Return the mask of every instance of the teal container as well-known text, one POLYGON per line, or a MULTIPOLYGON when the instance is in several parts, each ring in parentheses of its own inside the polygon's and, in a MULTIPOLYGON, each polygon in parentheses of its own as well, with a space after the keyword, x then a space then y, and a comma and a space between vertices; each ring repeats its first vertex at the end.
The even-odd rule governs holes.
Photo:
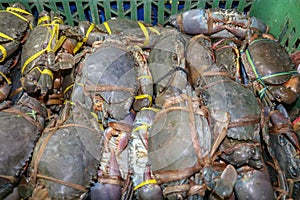
POLYGON ((22 2, 26 9, 36 15, 43 10, 60 12, 64 19, 66 24, 72 25, 76 25, 79 21, 88 20, 98 24, 113 17, 128 18, 135 20, 142 20, 149 23, 165 25, 168 16, 188 10, 196 8, 234 8, 239 11, 250 12, 250 16, 255 16, 261 19, 269 25, 270 31, 287 49, 289 53, 300 50, 300 25, 299 21, 300 17, 300 0, 213 0, 28 0, 24 1, 12 0, 0 0, 0 9, 4 9, 14 2, 22 2))

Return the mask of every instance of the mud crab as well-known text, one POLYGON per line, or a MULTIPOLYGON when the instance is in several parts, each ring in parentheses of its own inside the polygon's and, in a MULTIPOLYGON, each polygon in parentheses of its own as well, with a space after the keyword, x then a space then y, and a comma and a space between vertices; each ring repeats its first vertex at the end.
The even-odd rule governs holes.
POLYGON ((151 74, 152 74, 153 80, 155 103, 157 106, 161 106, 168 95, 173 95, 177 88, 184 88, 186 85, 186 76, 187 70, 186 66, 185 51, 189 41, 189 37, 175 30, 174 31, 170 31, 162 36, 152 49, 149 54, 148 61, 151 74))
POLYGON ((0 183, 1 187, 0 194, 0 198, 2 199, 12 192, 13 188, 19 184, 23 174, 27 169, 30 163, 35 144, 43 130, 47 114, 46 108, 33 98, 24 93, 14 106, 1 110, 0 115, 1 122, 2 124, 0 133, 1 141, 0 145, 2 149, 0 158, 1 162, 0 173, 0 183), (3 124, 13 124, 9 126, 3 124))
MULTIPOLYGON (((266 166, 262 157, 260 133, 261 129, 260 124, 261 109, 255 97, 251 91, 240 84, 230 79, 230 75, 226 75, 226 71, 221 71, 216 65, 212 65, 203 71, 196 87, 204 104, 208 109, 211 117, 210 122, 214 132, 214 141, 219 141, 220 159, 235 166, 237 170, 246 165, 256 170, 261 171, 253 174, 260 174, 265 178, 253 180, 258 185, 261 180, 266 187, 262 188, 266 198, 273 198, 273 192, 270 179, 265 179, 270 176, 267 174, 266 166), (226 120, 226 115, 228 116, 227 121, 226 120)), ((244 192, 255 197, 263 191, 257 190, 253 193, 252 189, 244 192)), ((236 189, 235 193, 240 193, 236 189)))
POLYGON ((116 39, 121 40, 124 44, 129 45, 135 45, 139 46, 143 48, 151 48, 157 41, 160 37, 164 29, 147 24, 141 21, 137 21, 125 19, 111 19, 99 25, 91 23, 87 21, 80 22, 78 26, 78 31, 82 36, 82 40, 77 43, 74 49, 75 54, 84 44, 90 46, 97 41, 102 41, 113 38, 116 39))
MULTIPOLYGON (((105 192, 106 188, 118 191, 124 187, 128 176, 127 149, 128 138, 132 128, 133 118, 131 110, 133 103, 136 111, 137 111, 152 104, 152 78, 147 67, 147 63, 145 58, 141 49, 137 47, 125 46, 121 41, 110 39, 95 45, 84 61, 76 78, 71 99, 71 101, 79 101, 88 109, 95 113, 104 131, 104 145, 99 170, 98 181, 91 190, 92 198, 98 198, 101 194, 108 198, 105 192), (111 59, 102 59, 107 57, 111 59)), ((116 193, 120 195, 125 195, 118 192, 116 193)))
POLYGON ((15 66, 18 61, 20 54, 19 50, 21 45, 25 42, 32 26, 33 18, 32 14, 25 10, 25 9, 22 5, 18 3, 14 3, 11 7, 7 7, 6 10, 1 10, 0 15, 1 22, 0 23, 1 30, 0 37, 0 82, 1 86, 0 91, 0 102, 4 101, 7 97, 10 91, 11 87, 10 70, 15 66), (13 21, 15 23, 9 23, 13 21))
POLYGON ((276 198, 290 198, 297 199, 299 198, 300 184, 299 180, 300 174, 299 165, 300 167, 300 158, 299 153, 300 149, 299 142, 298 138, 295 132, 293 131, 292 126, 288 119, 284 115, 284 114, 277 110, 273 110, 267 114, 265 123, 268 123, 269 125, 268 129, 264 129, 264 140, 266 144, 265 148, 266 150, 265 158, 270 164, 269 170, 275 186, 277 187, 276 198))
MULTIPOLYGON (((54 88, 57 82, 56 78, 60 78, 59 72, 73 68, 76 62, 73 56, 72 49, 69 45, 73 39, 69 38, 71 28, 63 24, 63 21, 57 13, 43 11, 40 14, 38 24, 32 31, 23 47, 23 51, 21 59, 22 66, 21 71, 23 75, 21 82, 24 89, 31 95, 44 97, 47 95, 53 94, 58 88, 54 88)), ((62 93, 55 95, 62 96, 62 93)))
POLYGON ((101 150, 100 146, 103 142, 103 133, 100 128, 96 118, 92 115, 90 111, 78 104, 74 104, 71 109, 69 103, 67 103, 61 120, 53 121, 43 132, 42 136, 38 141, 35 148, 32 161, 30 167, 30 183, 34 189, 38 189, 39 187, 44 188, 43 192, 33 194, 32 198, 40 199, 47 194, 49 198, 57 199, 58 198, 67 199, 78 198, 85 195, 89 189, 91 183, 97 174, 97 170, 100 160, 101 150))
POLYGON ((267 32, 268 28, 261 20, 255 17, 249 17, 233 9, 219 9, 193 9, 182 13, 177 15, 171 16, 169 20, 171 24, 177 28, 182 32, 193 35, 202 34, 208 35, 211 37, 232 37, 245 38, 249 31, 251 32, 255 32, 257 31, 263 33, 267 32))
POLYGON ((245 51, 241 53, 242 62, 245 68, 246 75, 250 82, 253 82, 254 87, 257 94, 262 100, 264 105, 272 108, 277 104, 281 103, 285 104, 289 104, 293 103, 296 99, 298 94, 293 91, 290 86, 287 85, 287 88, 284 84, 295 74, 297 74, 297 72, 294 68, 290 58, 287 52, 281 45, 281 44, 273 40, 267 39, 256 39, 250 43, 245 51))

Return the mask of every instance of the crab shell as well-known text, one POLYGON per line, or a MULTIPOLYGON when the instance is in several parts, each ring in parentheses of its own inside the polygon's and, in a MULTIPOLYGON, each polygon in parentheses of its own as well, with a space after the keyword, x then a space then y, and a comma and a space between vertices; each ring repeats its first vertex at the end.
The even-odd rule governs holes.
POLYGON ((57 130, 44 131, 42 136, 38 141, 35 147, 30 168, 31 176, 31 183, 44 186, 49 191, 49 197, 56 199, 71 199, 78 197, 86 192, 89 185, 92 181, 93 176, 97 174, 98 163, 100 162, 102 134, 96 120, 90 113, 90 112, 78 105, 72 109, 72 111, 70 116, 64 124, 57 130), (78 185, 77 187, 65 185, 60 182, 49 180, 48 177, 60 180, 66 183, 78 185), (45 177, 41 177, 42 174, 45 177))
POLYGON ((76 83, 73 90, 72 101, 76 101, 79 100, 87 109, 92 109, 92 102, 91 98, 95 95, 99 95, 103 98, 106 109, 106 111, 110 118, 117 120, 122 120, 130 113, 129 111, 138 89, 137 77, 135 60, 131 53, 124 45, 117 41, 107 41, 92 53, 87 56, 83 64, 82 71, 82 76, 76 78, 76 83), (104 88, 108 86, 108 90, 104 88))
POLYGON ((291 78, 291 73, 287 73, 294 69, 289 55, 285 49, 277 42, 273 40, 265 39, 258 39, 251 42, 243 57, 243 62, 246 68, 247 75, 249 76, 251 80, 261 77, 263 81, 267 84, 281 84, 285 82, 291 78), (277 73, 284 73, 284 74, 272 76, 273 77, 265 77, 267 76, 276 74, 277 73))
MULTIPOLYGON (((1 111, 0 114, 0 123, 2 124, 0 130, 0 146, 1 150, 0 159, 1 164, 0 169, 0 175, 11 176, 17 178, 23 171, 25 164, 30 161, 34 146, 42 130, 44 121, 44 117, 46 117, 46 109, 42 106, 41 106, 37 100, 24 94, 19 100, 19 104, 14 106, 13 109, 19 110, 20 114, 15 112, 9 112, 9 109, 1 111), (29 113, 33 111, 33 109, 37 112, 36 119, 41 123, 41 127, 37 127, 37 126, 27 119, 21 114, 23 112, 25 117, 26 115, 25 113, 29 113), (26 106, 20 105, 20 101, 27 102, 27 106, 28 105, 34 106, 31 108, 26 106), (43 117, 39 116, 43 114, 43 117)), ((4 179, 0 178, 0 186, 8 182, 4 179)))

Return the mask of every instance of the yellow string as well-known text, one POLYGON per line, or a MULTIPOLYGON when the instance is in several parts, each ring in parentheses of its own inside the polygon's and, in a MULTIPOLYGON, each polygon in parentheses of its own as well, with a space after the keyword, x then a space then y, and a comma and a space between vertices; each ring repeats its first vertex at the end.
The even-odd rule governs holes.
POLYGON ((111 30, 109 26, 108 22, 104 22, 103 25, 104 25, 106 29, 110 36, 112 34, 111 30))
POLYGON ((67 100, 66 101, 65 99, 64 104, 69 103, 71 104, 69 105, 75 105, 75 103, 71 101, 67 100))
POLYGON ((144 34, 145 38, 145 40, 143 44, 141 45, 143 46, 147 45, 149 42, 149 34, 146 28, 143 23, 139 22, 137 22, 144 34))
POLYGON ((11 85, 12 83, 8 77, 2 72, 0 70, 0 75, 6 80, 7 84, 11 85))
POLYGON ((147 180, 141 183, 137 186, 133 189, 136 190, 146 185, 151 184, 157 184, 157 181, 154 179, 149 179, 151 180, 147 180))
POLYGON ((7 35, 1 32, 0 33, 0 37, 13 41, 14 39, 7 35))
POLYGON ((73 51, 74 54, 80 49, 84 42, 85 43, 88 39, 88 37, 91 32, 94 28, 95 26, 96 25, 92 23, 89 27, 83 40, 82 41, 77 43, 73 51))
POLYGON ((50 18, 50 16, 46 15, 47 16, 40 17, 38 20, 37 26, 38 25, 39 25, 43 22, 52 20, 50 18))
POLYGON ((71 89, 74 85, 75 84, 72 84, 68 86, 63 92, 64 94, 71 89))
POLYGON ((61 36, 55 45, 55 48, 54 46, 53 50, 55 53, 62 45, 66 39, 68 37, 64 36, 61 36))
POLYGON ((148 27, 149 30, 157 34, 158 35, 160 35, 160 32, 156 29, 153 27, 148 27))
POLYGON ((26 69, 27 65, 37 58, 45 52, 48 51, 46 52, 54 51, 51 46, 52 42, 54 38, 54 37, 58 38, 58 34, 59 26, 58 24, 44 24, 41 26, 47 26, 48 30, 51 34, 51 37, 48 44, 46 48, 38 52, 30 57, 25 61, 21 71, 21 73, 24 73, 25 69, 26 69), (49 28, 52 27, 53 29, 49 28))
POLYGON ((41 75, 42 71, 39 66, 37 66, 35 67, 30 70, 30 72, 36 69, 37 70, 40 72, 41 75))
POLYGON ((143 124, 133 129, 132 132, 136 132, 140 130, 147 130, 150 126, 146 124, 143 124))
POLYGON ((147 76, 143 75, 145 76, 140 76, 137 78, 138 80, 143 79, 150 79, 151 81, 152 77, 151 76, 147 76))
POLYGON ((23 13, 28 15, 32 15, 32 14, 24 10, 19 8, 7 7, 6 10, 6 12, 10 13, 29 23, 30 28, 32 30, 33 28, 31 22, 30 24, 28 19, 17 13, 15 11, 23 13))
POLYGON ((159 112, 161 110, 156 108, 150 107, 144 107, 140 110, 151 110, 155 112, 159 112))
POLYGON ((20 8, 11 7, 7 7, 6 10, 11 11, 15 11, 29 15, 33 15, 31 13, 27 11, 20 8))
POLYGON ((152 96, 148 94, 143 94, 135 96, 135 99, 138 100, 147 98, 149 100, 150 106, 152 103, 152 96))
POLYGON ((2 60, 1 58, 0 62, 4 61, 7 55, 6 49, 1 45, 0 46, 0 50, 2 53, 2 60))
POLYGON ((41 74, 46 74, 50 76, 53 81, 54 76, 53 78, 53 74, 52 71, 48 69, 44 69, 41 74))

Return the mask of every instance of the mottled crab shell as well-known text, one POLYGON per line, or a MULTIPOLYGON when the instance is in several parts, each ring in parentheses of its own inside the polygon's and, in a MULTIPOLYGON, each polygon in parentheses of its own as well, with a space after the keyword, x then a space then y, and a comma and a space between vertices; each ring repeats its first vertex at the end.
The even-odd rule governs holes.
POLYGON ((92 116, 90 112, 78 105, 73 108, 72 113, 67 121, 57 129, 46 131, 44 131, 42 136, 37 143, 33 155, 33 157, 30 168, 31 176, 31 181, 35 184, 41 184, 48 190, 50 199, 72 199, 77 198, 86 192, 89 185, 92 181, 92 177, 96 175, 98 166, 100 162, 102 134, 97 123, 96 119, 92 116), (56 181, 51 180, 51 178, 65 182, 66 184, 56 181))
MULTIPOLYGON (((27 120, 17 114, 13 113, 0 112, 0 122, 1 126, 0 131, 0 150, 1 148, 0 157, 0 175, 13 176, 23 170, 22 169, 25 164, 30 158, 34 148, 35 143, 38 138, 40 132, 37 127, 27 120)), ((0 178, 0 186, 8 182, 0 178)))
MULTIPOLYGON (((23 172, 23 167, 30 161, 35 144, 40 135, 43 128, 44 120, 45 115, 46 117, 46 108, 41 105, 35 98, 29 97, 25 93, 13 107, 4 110, 0 112, 0 150, 0 175, 18 178, 21 172, 23 172)), ((9 182, 7 180, 0 178, 0 187, 4 184, 9 182)))
MULTIPOLYGON (((2 11, 1 13, 0 11, 0 21, 1 33, 2 33, 14 39, 14 40, 21 41, 24 36, 26 31, 29 27, 29 23, 23 19, 11 13, 6 11, 2 11)), ((2 37, 0 37, 0 42, 7 42, 11 41, 10 39, 2 37)))
POLYGON ((293 69, 293 65, 287 52, 279 43, 273 40, 265 39, 259 39, 253 41, 249 46, 245 53, 246 59, 243 59, 246 69, 248 75, 252 80, 261 78, 265 83, 270 84, 281 84, 287 81, 292 76, 291 73, 293 69))
POLYGON ((91 96, 96 95, 100 95, 105 101, 107 111, 110 117, 117 120, 124 119, 128 114, 133 101, 138 89, 137 76, 135 68, 136 63, 134 57, 126 47, 119 43, 111 41, 103 44, 91 54, 87 56, 84 62, 82 70, 82 76, 77 78, 75 86, 73 90, 72 98, 73 102, 79 100, 85 107, 89 109, 92 107, 91 96))
POLYGON ((230 121, 229 128, 227 134, 228 137, 239 140, 253 140, 256 132, 258 130, 260 118, 260 108, 256 98, 250 90, 244 87, 240 84, 236 82, 225 76, 203 76, 201 81, 199 85, 204 103, 208 108, 212 116, 220 112, 227 112, 230 116, 230 121))
MULTIPOLYGON (((23 47, 21 58, 22 67, 23 67, 26 61, 31 57, 46 48, 51 37, 51 34, 48 27, 46 26, 36 26, 32 31, 28 37, 23 47)), ((39 56, 27 65, 24 71, 25 74, 29 72, 33 67, 37 65, 37 63, 41 60, 41 56, 39 56)))

